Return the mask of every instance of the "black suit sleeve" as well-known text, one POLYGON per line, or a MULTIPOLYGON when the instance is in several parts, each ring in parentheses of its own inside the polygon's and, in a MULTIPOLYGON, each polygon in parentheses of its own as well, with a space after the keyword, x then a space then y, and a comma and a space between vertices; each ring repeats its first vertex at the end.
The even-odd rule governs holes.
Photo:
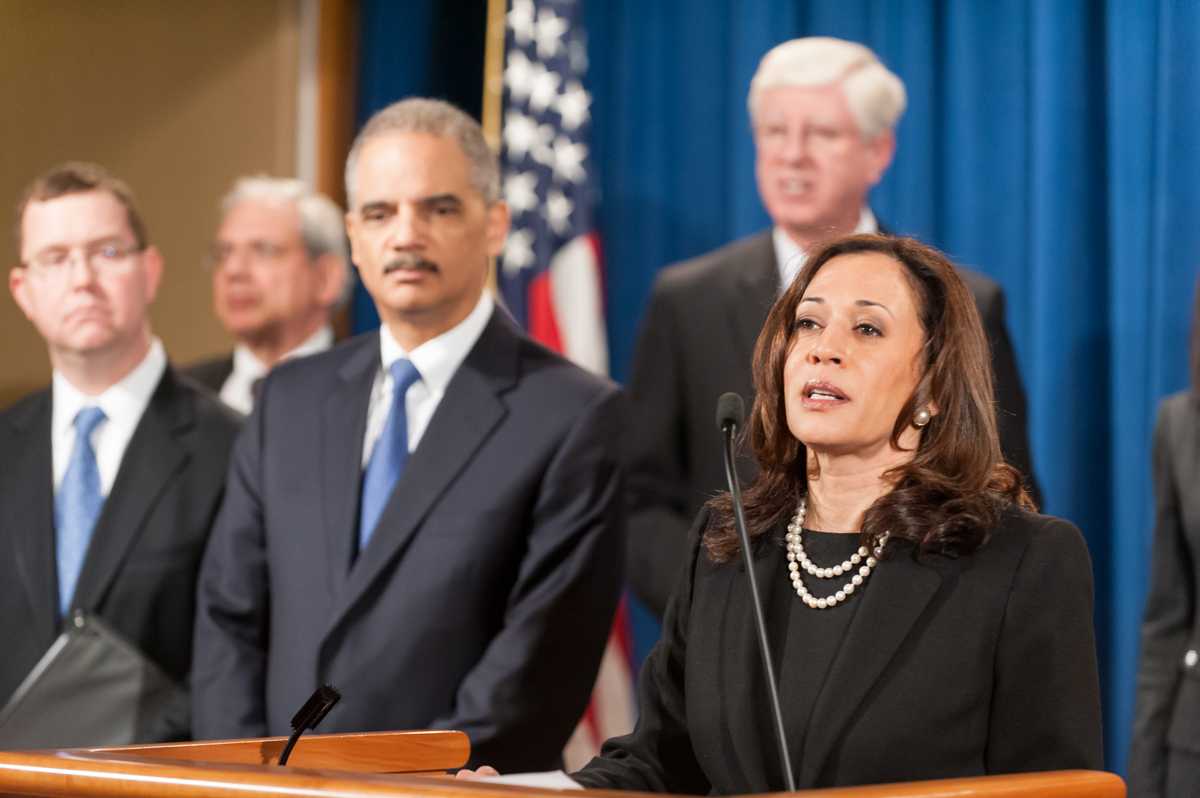
MULTIPOLYGON (((1172 405, 1165 403, 1160 408, 1154 434, 1153 459, 1155 518, 1151 581, 1141 629, 1141 659, 1137 679, 1133 738, 1128 769, 1130 795, 1148 798, 1162 798, 1164 791, 1168 731, 1180 681, 1180 664, 1187 646, 1195 611, 1195 566, 1186 542, 1180 504, 1180 477, 1172 467, 1171 454, 1173 442, 1195 440, 1172 425, 1172 405)), ((1190 411, 1189 405, 1179 404, 1176 408, 1190 411)))
POLYGON ((636 346, 630 388, 633 410, 627 455, 630 463, 629 491, 630 508, 626 566, 631 590, 658 617, 662 617, 674 578, 685 555, 688 528, 687 499, 690 484, 686 469, 688 441, 683 421, 686 413, 680 369, 682 354, 675 349, 679 340, 669 299, 660 282, 655 287, 636 346))
POLYGON ((192 695, 193 734, 197 739, 256 737, 266 735, 265 682, 269 608, 267 567, 260 487, 260 451, 262 414, 254 414, 244 428, 234 447, 225 495, 200 572, 195 630, 192 695))
POLYGON ((1100 769, 1103 765, 1098 669, 1093 629, 1093 590, 1090 559, 1081 534, 1070 522, 1042 516, 1012 580, 997 647, 985 766, 988 773, 1006 773, 1061 769, 1100 769))
POLYGON ((462 730, 472 738, 471 765, 504 762, 509 769, 530 770, 558 760, 562 746, 585 709, 609 633, 622 582, 623 507, 622 502, 623 472, 618 446, 626 414, 624 395, 614 390, 601 395, 575 422, 543 477, 532 509, 528 545, 505 607, 503 626, 458 688, 453 713, 432 722, 432 727, 462 730))
POLYGON ((687 704, 685 688, 686 650, 696 563, 700 555, 699 537, 707 526, 708 512, 702 509, 687 540, 691 549, 691 555, 668 604, 661 637, 644 664, 638 681, 639 713, 637 726, 630 735, 609 740, 604 745, 600 755, 571 777, 587 788, 694 794, 705 794, 711 792, 711 785, 695 757, 687 725, 687 704))
POLYGON ((1012 344, 1007 330, 1004 292, 998 287, 986 302, 980 304, 983 325, 990 345, 994 377, 998 432, 1002 451, 1006 461, 1019 470, 1025 479, 1025 485, 1035 503, 1041 508, 1042 500, 1040 490, 1033 467, 1028 428, 1028 415, 1026 397, 1012 344))

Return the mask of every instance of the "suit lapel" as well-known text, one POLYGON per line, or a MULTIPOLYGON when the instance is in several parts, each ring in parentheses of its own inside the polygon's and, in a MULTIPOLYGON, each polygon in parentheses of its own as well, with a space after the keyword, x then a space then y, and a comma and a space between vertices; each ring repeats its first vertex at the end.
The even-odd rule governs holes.
POLYGON ((345 584, 357 545, 357 518, 362 468, 361 461, 371 391, 380 363, 378 334, 373 334, 365 339, 360 349, 351 356, 338 372, 339 382, 326 399, 322 411, 321 434, 322 438, 323 496, 322 502, 332 595, 338 596, 345 584))
POLYGON ((778 296, 780 278, 771 233, 767 231, 754 239, 745 262, 730 271, 735 281, 733 294, 735 301, 729 305, 731 325, 735 332, 739 350, 745 353, 744 363, 750 363, 756 341, 771 307, 778 296))
POLYGON ((93 612, 102 601, 130 548, 142 532, 147 518, 176 474, 190 460, 190 454, 178 438, 194 424, 194 408, 186 396, 180 393, 172 370, 167 367, 131 438, 93 534, 79 578, 73 605, 93 612))
POLYGON ((16 567, 33 609, 31 628, 49 644, 58 628, 57 573, 54 544, 53 470, 51 448, 51 393, 47 391, 36 399, 26 412, 11 420, 13 448, 0 481, 0 506, 5 508, 5 522, 15 546, 16 567))
POLYGON ((798 783, 804 785, 815 784, 829 755, 870 690, 891 664, 894 657, 942 583, 942 576, 933 568, 917 563, 910 555, 910 549, 905 548, 896 552, 873 572, 861 595, 863 603, 852 621, 814 706, 805 735, 806 742, 798 774, 798 783))
POLYGON ((477 343, 452 378, 417 448, 412 454, 393 492, 367 547, 358 557, 332 619, 330 632, 369 588, 403 552, 433 505, 464 468, 507 411, 498 395, 516 380, 518 337, 498 310, 493 315, 477 343))

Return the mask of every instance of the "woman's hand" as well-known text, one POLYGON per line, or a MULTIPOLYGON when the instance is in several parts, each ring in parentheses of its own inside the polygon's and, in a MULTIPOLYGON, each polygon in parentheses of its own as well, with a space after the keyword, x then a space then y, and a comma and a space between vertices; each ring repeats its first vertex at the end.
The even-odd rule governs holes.
POLYGON ((474 770, 464 768, 457 772, 455 778, 466 780, 478 780, 485 777, 500 775, 496 769, 490 766, 483 765, 474 770))

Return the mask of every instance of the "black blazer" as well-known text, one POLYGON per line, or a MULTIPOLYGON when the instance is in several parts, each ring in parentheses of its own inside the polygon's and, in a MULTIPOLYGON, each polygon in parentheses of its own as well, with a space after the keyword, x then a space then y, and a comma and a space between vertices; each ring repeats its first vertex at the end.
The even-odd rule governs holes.
MULTIPOLYGON (((780 279, 770 230, 661 271, 656 280, 643 321, 635 353, 630 384, 632 419, 630 482, 631 507, 627 563, 628 580, 637 597, 660 617, 685 552, 686 529, 702 503, 726 487, 719 435, 713 423, 717 397, 730 390, 739 393, 750 403, 753 397, 752 362, 755 341, 780 290, 780 279)), ((1004 296, 998 284, 983 275, 961 268, 960 273, 976 300, 992 350, 1001 446, 1007 460, 1021 471, 1037 501, 1028 440, 1025 396, 1005 322, 1004 296)), ((746 458, 738 467, 744 481, 750 479, 756 467, 746 458)))
MULTIPOLYGON (((861 601, 814 703, 801 756, 792 753, 798 789, 803 789, 1052 769, 1099 768, 1102 764, 1099 688, 1092 621, 1092 581, 1089 556, 1079 531, 1068 522, 1013 509, 1006 512, 987 545, 969 557, 913 556, 909 543, 895 543, 854 601, 861 601)), ((669 605, 662 638, 648 659, 639 680, 640 718, 633 734, 612 740, 575 778, 587 787, 689 793, 747 794, 784 790, 746 580, 739 561, 717 565, 708 560, 692 531, 690 559, 669 605)), ((788 676, 807 664, 786 655, 798 647, 781 645, 788 612, 818 612, 800 605, 788 578, 781 529, 759 544, 755 562, 786 706, 788 676)), ((695 529, 704 530, 708 516, 702 512, 695 529)))
POLYGON ((617 443, 623 428, 623 398, 615 385, 581 370, 524 337, 499 309, 452 379, 366 549, 355 558, 363 441, 371 386, 379 366, 379 334, 363 335, 327 352, 273 369, 235 450, 227 492, 201 576, 193 697, 197 737, 234 737, 289 733, 289 719, 320 683, 332 683, 344 696, 319 727, 326 732, 435 727, 461 729, 471 737, 473 760, 520 771, 554 766, 590 695, 620 589, 623 521, 617 443))
POLYGON ((1154 541, 1150 587, 1141 632, 1141 659, 1137 679, 1134 729, 1128 772, 1130 798, 1192 798, 1200 779, 1200 661, 1200 613, 1195 609, 1200 593, 1200 493, 1195 489, 1200 472, 1200 401, 1189 391, 1169 396, 1160 406, 1154 436, 1153 458, 1155 509, 1154 541))
MULTIPOLYGON (((229 456, 238 426, 235 415, 200 388, 167 368, 136 427, 100 516, 79 577, 73 607, 97 614, 177 680, 184 681, 190 668, 196 579, 203 550, 221 498, 229 456)), ((23 399, 0 416, 0 548, 7 554, 0 558, 0 636, 5 642, 5 654, 0 659, 0 702, 7 699, 59 633, 51 436, 52 398, 49 389, 23 399)))
POLYGON ((230 353, 190 364, 182 369, 183 374, 202 385, 215 394, 219 394, 225 382, 233 371, 233 355, 230 353))

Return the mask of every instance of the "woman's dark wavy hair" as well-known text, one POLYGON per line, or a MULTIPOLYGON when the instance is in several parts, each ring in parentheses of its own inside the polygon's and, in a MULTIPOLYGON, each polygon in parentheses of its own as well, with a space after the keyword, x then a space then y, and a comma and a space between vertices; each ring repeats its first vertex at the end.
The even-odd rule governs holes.
MULTIPOLYGON (((747 522, 752 539, 764 535, 792 514, 807 489, 807 450, 791 433, 787 425, 783 371, 792 344, 796 309, 816 274, 835 257, 857 253, 881 253, 902 265, 914 296, 925 337, 921 377, 913 394, 907 398, 892 428, 891 443, 895 448, 918 408, 932 402, 939 410, 925 427, 913 459, 884 475, 895 486, 867 509, 861 533, 865 545, 887 530, 893 540, 909 540, 922 552, 968 554, 982 545, 1003 508, 1012 503, 1033 509, 1018 472, 1002 460, 996 424, 990 350, 972 295, 944 254, 913 239, 870 235, 856 235, 830 241, 813 252, 801 272, 772 308, 756 343, 753 368, 756 393, 747 435, 759 465, 760 473, 744 493, 747 522)), ((708 502, 713 518, 703 540, 712 561, 728 561, 739 549, 730 495, 725 492, 708 502)))

